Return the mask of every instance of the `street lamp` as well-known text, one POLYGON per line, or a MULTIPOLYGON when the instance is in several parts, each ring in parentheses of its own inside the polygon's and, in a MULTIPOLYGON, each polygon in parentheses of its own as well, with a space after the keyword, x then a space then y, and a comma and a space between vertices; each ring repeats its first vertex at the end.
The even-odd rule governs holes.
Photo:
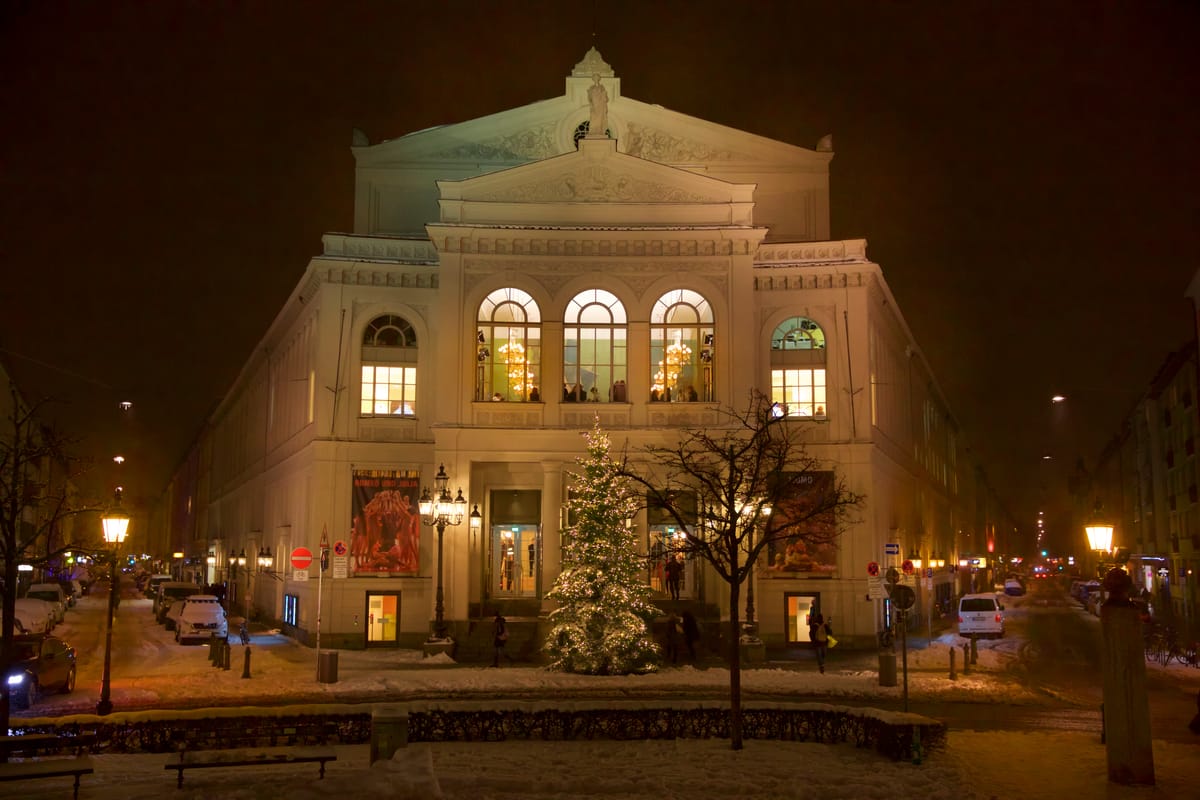
POLYGON ((1103 583, 1104 575, 1104 556, 1111 553, 1114 526, 1102 519, 1099 506, 1097 506, 1090 521, 1085 524, 1085 529, 1090 549, 1096 552, 1098 561, 1097 568, 1098 576, 1101 580, 1100 600, 1104 601, 1104 587, 1103 583))
POLYGON ((465 514, 467 503, 460 489, 453 499, 448 492, 448 477, 444 470, 444 465, 440 465, 435 480, 434 496, 432 498, 428 487, 423 490, 419 506, 422 520, 425 524, 436 527, 438 536, 437 543, 437 574, 434 639, 439 640, 446 640, 446 626, 444 622, 443 567, 443 534, 446 527, 460 524, 465 514))
POLYGON ((101 519, 104 540, 111 548, 110 584, 101 693, 97 708, 97 714, 102 716, 110 713, 112 709, 110 681, 111 673, 111 654, 112 632, 116 597, 119 590, 117 560, 120 547, 127 535, 130 518, 120 510, 121 491, 114 492, 114 505, 101 519))

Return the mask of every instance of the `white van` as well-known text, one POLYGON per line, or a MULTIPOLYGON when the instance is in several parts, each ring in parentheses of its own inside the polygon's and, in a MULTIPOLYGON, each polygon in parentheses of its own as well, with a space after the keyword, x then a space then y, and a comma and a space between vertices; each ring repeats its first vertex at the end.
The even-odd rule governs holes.
POLYGON ((183 644, 195 641, 227 638, 228 628, 225 612, 219 599, 213 595, 195 594, 184 598, 182 609, 175 621, 175 637, 177 642, 183 644))
POLYGON ((1002 638, 1005 631, 1003 608, 995 594, 967 594, 960 597, 958 609, 958 630, 960 635, 969 638, 1002 638))

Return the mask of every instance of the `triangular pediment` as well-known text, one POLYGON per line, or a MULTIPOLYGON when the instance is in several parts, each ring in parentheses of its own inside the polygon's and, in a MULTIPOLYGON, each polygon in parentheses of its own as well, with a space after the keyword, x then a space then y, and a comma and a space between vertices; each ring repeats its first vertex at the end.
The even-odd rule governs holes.
POLYGON ((576 152, 461 181, 438 181, 443 223, 454 223, 511 225, 518 219, 526 224, 597 225, 660 225, 665 224, 716 225, 749 224, 755 185, 731 183, 617 152, 615 139, 583 138, 576 152))

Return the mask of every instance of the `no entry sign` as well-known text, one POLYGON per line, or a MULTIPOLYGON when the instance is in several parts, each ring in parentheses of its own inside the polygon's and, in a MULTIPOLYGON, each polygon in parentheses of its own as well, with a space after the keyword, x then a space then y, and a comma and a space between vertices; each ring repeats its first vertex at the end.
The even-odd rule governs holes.
POLYGON ((298 570, 306 569, 311 565, 313 558, 312 552, 307 547, 296 547, 291 554, 291 563, 293 567, 298 570))

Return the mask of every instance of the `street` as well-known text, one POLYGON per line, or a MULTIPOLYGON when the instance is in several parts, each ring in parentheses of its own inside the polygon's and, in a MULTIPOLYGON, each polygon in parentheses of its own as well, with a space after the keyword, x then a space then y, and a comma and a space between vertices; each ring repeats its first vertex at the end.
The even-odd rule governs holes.
MULTIPOLYGON (((152 616, 149 603, 127 583, 113 628, 112 695, 116 711, 236 705, 276 705, 502 697, 527 700, 554 696, 595 699, 611 697, 719 700, 728 696, 728 673, 717 661, 619 680, 551 673, 531 684, 529 672, 545 673, 532 665, 496 671, 434 659, 426 660, 413 650, 338 651, 340 679, 330 684, 316 681, 316 653, 276 633, 257 631, 250 649, 250 679, 244 678, 247 648, 233 644, 229 671, 212 666, 207 646, 181 646, 152 616)), ((1054 581, 1032 581, 1027 597, 1005 598, 1007 629, 1004 639, 979 642, 980 663, 966 676, 958 646, 957 680, 948 680, 948 647, 963 641, 948 633, 938 635, 931 646, 927 637, 913 637, 909 654, 909 710, 942 720, 955 730, 1067 731, 1100 734, 1099 620, 1083 611, 1054 581)), ((743 690, 746 701, 824 701, 902 710, 903 687, 878 687, 876 652, 837 649, 831 652, 827 674, 816 675, 807 653, 743 671, 743 690)), ((54 632, 78 649, 78 679, 75 693, 46 695, 32 710, 16 712, 15 718, 94 713, 101 686, 107 584, 97 584, 54 632)), ((1174 663, 1167 669, 1151 663, 1147 667, 1152 733, 1157 740, 1196 743, 1186 726, 1196 709, 1200 671, 1174 663)))

